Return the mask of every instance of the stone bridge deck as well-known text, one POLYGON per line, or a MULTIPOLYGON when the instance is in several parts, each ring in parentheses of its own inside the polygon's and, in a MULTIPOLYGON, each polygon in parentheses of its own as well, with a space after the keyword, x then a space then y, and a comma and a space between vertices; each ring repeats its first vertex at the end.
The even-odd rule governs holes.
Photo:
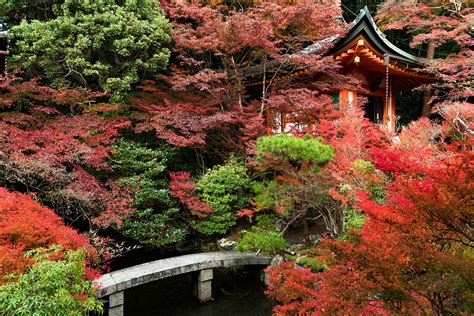
POLYGON ((186 255, 159 260, 146 263, 115 271, 104 275, 96 280, 100 287, 98 297, 107 297, 133 287, 176 275, 197 271, 207 270, 215 268, 248 265, 269 265, 272 258, 265 256, 259 256, 252 253, 226 252, 209 252, 207 253, 202 253, 186 255))

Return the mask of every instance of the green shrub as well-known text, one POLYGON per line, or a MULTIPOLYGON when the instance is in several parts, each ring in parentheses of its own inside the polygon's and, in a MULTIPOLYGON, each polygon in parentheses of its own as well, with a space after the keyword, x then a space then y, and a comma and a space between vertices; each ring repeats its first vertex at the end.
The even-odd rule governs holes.
POLYGON ((123 176, 139 175, 144 178, 150 178, 163 175, 162 174, 167 168, 167 162, 173 157, 174 153, 173 149, 167 146, 158 146, 154 148, 149 148, 142 144, 120 139, 111 147, 115 150, 112 156, 111 166, 123 176))
POLYGON ((366 216, 360 211, 356 209, 351 209, 346 211, 345 212, 345 221, 344 225, 346 229, 352 229, 361 230, 366 220, 366 216))
POLYGON ((251 181, 246 174, 247 170, 243 163, 239 162, 233 158, 223 165, 214 167, 203 175, 196 184, 196 195, 204 202, 211 206, 212 210, 211 214, 207 217, 201 220, 192 222, 192 227, 200 233, 205 235, 224 234, 238 221, 235 212, 240 209, 244 208, 248 205, 251 181))
POLYGON ((342 240, 346 240, 350 237, 349 233, 351 229, 356 230, 361 230, 366 220, 366 216, 360 211, 356 209, 350 209, 345 211, 345 212, 344 224, 345 232, 341 234, 338 238, 338 239, 342 240))
POLYGON ((255 251, 253 252, 259 251, 264 254, 275 254, 278 250, 285 249, 290 246, 278 232, 259 229, 256 228, 251 231, 245 232, 244 236, 239 242, 236 248, 239 251, 244 252, 255 251))
POLYGON ((167 163, 174 153, 172 149, 166 146, 162 146, 155 148, 148 148, 141 144, 123 140, 119 140, 113 146, 114 152, 110 164, 119 177, 118 183, 121 185, 129 185, 137 190, 135 195, 133 204, 138 209, 144 209, 151 208, 155 209, 162 208, 167 208, 173 205, 173 200, 169 195, 167 175, 167 163))
POLYGON ((363 171, 367 173, 371 173, 375 172, 375 168, 373 164, 369 161, 359 159, 355 161, 354 162, 354 168, 358 170, 363 171))
POLYGON ((117 182, 122 185, 128 185, 136 189, 133 204, 136 209, 123 220, 123 224, 119 229, 123 235, 143 245, 155 247, 160 247, 183 241, 186 237, 188 232, 182 220, 183 214, 175 207, 175 203, 169 194, 167 175, 167 164, 175 152, 167 146, 160 146, 153 148, 149 148, 141 144, 123 140, 119 140, 113 147, 115 153, 112 155, 111 166, 121 178, 117 182))
POLYGON ((334 156, 334 149, 329 145, 324 144, 318 139, 314 139, 310 137, 300 138, 289 135, 273 135, 260 137, 257 141, 256 148, 257 152, 261 154, 265 153, 269 153, 276 157, 278 160, 287 161, 297 161, 303 163, 309 163, 319 167, 321 167, 328 163, 334 156))
POLYGON ((337 201, 330 197, 327 190, 330 186, 326 175, 319 172, 334 156, 334 149, 329 145, 323 144, 320 139, 314 139, 309 135, 303 138, 296 137, 289 135, 275 135, 261 137, 257 140, 256 149, 258 154, 256 160, 256 170, 260 172, 262 180, 253 186, 255 194, 251 202, 255 211, 272 210, 282 215, 284 221, 289 224, 309 218, 322 217, 328 231, 338 235, 343 229, 343 215, 337 201))
POLYGON ((21 275, 13 282, 0 286, 0 314, 5 315, 82 315, 92 312, 103 313, 103 304, 95 297, 97 290, 94 283, 83 279, 85 268, 83 251, 66 251, 62 259, 50 261, 49 256, 56 256, 61 252, 61 248, 56 245, 48 249, 37 249, 28 254, 37 262, 30 267, 26 273, 21 275))
POLYGON ((326 263, 319 260, 319 259, 312 257, 304 257, 299 260, 299 264, 302 266, 309 268, 313 271, 316 272, 321 272, 328 268, 327 267, 326 263))
POLYGON ((62 4, 55 6, 53 10, 55 18, 44 21, 34 20, 30 22, 23 20, 21 24, 11 28, 13 49, 15 54, 13 58, 22 60, 22 67, 38 69, 57 86, 67 82, 84 85, 120 95, 130 90, 132 85, 140 81, 143 74, 156 72, 166 67, 171 52, 166 46, 170 43, 171 25, 156 1, 146 1, 126 0, 122 1, 106 0, 85 1, 81 0, 64 0, 62 4))
POLYGON ((289 254, 285 255, 286 262, 287 261, 291 261, 293 262, 297 260, 297 256, 295 255, 290 255, 289 254))
POLYGON ((256 222, 257 222, 256 226, 261 229, 266 230, 273 230, 275 229, 275 225, 278 219, 277 215, 273 214, 258 214, 256 217, 256 222))
POLYGON ((120 230, 123 235, 127 237, 140 242, 140 244, 155 247, 159 247, 184 241, 188 233, 184 226, 176 223, 175 216, 179 213, 179 209, 171 208, 159 213, 155 212, 151 209, 139 210, 132 213, 124 220, 120 230))
POLYGON ((384 181, 380 181, 381 179, 376 175, 384 175, 380 171, 376 169, 374 165, 370 162, 365 160, 359 160, 354 161, 354 169, 360 172, 365 179, 366 177, 366 187, 367 191, 371 194, 371 199, 379 204, 383 204, 387 202, 385 198, 386 193, 384 181))
POLYGON ((252 207, 256 212, 273 209, 277 206, 281 206, 285 211, 292 208, 295 202, 291 195, 286 193, 291 189, 290 185, 283 183, 279 183, 274 180, 264 180, 259 182, 255 181, 252 183, 252 187, 254 194, 251 200, 252 207))
POLYGON ((122 178, 117 181, 119 185, 127 185, 132 187, 137 190, 135 194, 133 204, 136 208, 140 209, 165 207, 173 205, 173 201, 169 194, 169 190, 167 186, 168 181, 164 178, 155 180, 138 175, 136 176, 122 178))

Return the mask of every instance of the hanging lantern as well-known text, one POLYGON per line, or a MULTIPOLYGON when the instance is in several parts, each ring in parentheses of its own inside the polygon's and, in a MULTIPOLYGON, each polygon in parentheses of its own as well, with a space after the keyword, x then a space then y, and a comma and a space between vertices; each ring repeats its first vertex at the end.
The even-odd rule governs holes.
POLYGON ((9 54, 8 49, 7 34, 6 25, 4 22, 2 17, 0 17, 0 74, 4 72, 5 70, 5 57, 9 54))

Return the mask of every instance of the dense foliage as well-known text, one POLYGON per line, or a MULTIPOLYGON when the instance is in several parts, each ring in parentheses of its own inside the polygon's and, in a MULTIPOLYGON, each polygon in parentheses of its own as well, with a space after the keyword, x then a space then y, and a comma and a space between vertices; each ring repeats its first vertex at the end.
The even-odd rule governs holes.
POLYGON ((44 247, 49 247, 56 244, 60 244, 66 250, 76 250, 87 245, 87 240, 72 229, 64 225, 61 219, 51 210, 42 206, 27 196, 19 193, 12 193, 0 187, 0 233, 1 237, 0 244, 0 283, 6 282, 6 276, 10 274, 16 274, 24 272, 32 262, 31 257, 24 256, 25 252, 44 247))
POLYGON ((252 252, 261 253, 267 255, 277 254, 279 250, 280 251, 285 249, 289 247, 289 245, 280 233, 259 227, 255 227, 252 231, 246 231, 236 247, 237 251, 248 252, 252 252))
POLYGON ((232 159, 224 165, 214 167, 204 174, 196 184, 196 193, 198 197, 212 208, 212 212, 206 218, 193 222, 192 226, 199 232, 206 235, 221 234, 225 234, 237 221, 236 211, 244 208, 248 206, 250 195, 250 181, 245 166, 234 159, 232 159))
POLYGON ((329 232, 337 234, 342 232, 343 213, 337 204, 327 193, 328 185, 319 171, 325 165, 334 157, 334 150, 331 146, 324 144, 319 139, 313 139, 310 135, 300 138, 289 135, 276 135, 259 138, 256 144, 257 158, 256 168, 262 173, 274 174, 255 186, 256 195, 252 201, 254 206, 258 210, 265 210, 272 209, 279 213, 283 214, 286 219, 284 231, 293 223, 299 220, 305 222, 308 217, 322 218, 329 232))
POLYGON ((102 107, 89 105, 97 95, 83 90, 55 89, 39 85, 36 79, 26 81, 16 76, 8 74, 0 78, 0 87, 4 93, 0 95, 1 112, 0 119, 0 184, 6 187, 26 192, 35 192, 44 203, 54 208, 56 212, 69 221, 92 220, 99 226, 108 226, 113 222, 120 222, 120 218, 130 211, 129 205, 131 192, 120 189, 113 179, 109 178, 101 182, 86 170, 110 170, 108 159, 111 150, 110 146, 119 135, 120 130, 129 126, 131 121, 121 116, 110 116, 104 115, 106 111, 115 108, 108 105, 102 107))
MULTIPOLYGON (((381 25, 386 29, 403 30, 407 31, 413 35, 410 44, 413 48, 425 45, 432 45, 434 50, 443 51, 446 58, 437 58, 429 64, 428 70, 441 79, 443 79, 433 84, 434 92, 433 98, 438 102, 437 106, 443 108, 445 104, 457 100, 464 100, 472 96, 473 73, 474 69, 472 45, 474 44, 472 26, 474 16, 474 9, 468 1, 458 0, 447 1, 437 0, 427 2, 421 1, 415 1, 416 5, 413 5, 412 1, 398 1, 388 0, 383 3, 378 14, 381 25)), ((443 115, 443 111, 439 111, 443 115)))
POLYGON ((18 23, 22 20, 25 19, 29 20, 36 19, 40 20, 49 19, 53 17, 52 7, 56 4, 63 3, 63 0, 48 0, 36 1, 34 8, 29 0, 3 0, 0 3, 0 14, 10 23, 18 23))
POLYGON ((166 66, 170 53, 166 47, 170 41, 171 26, 156 3, 148 0, 136 1, 127 0, 120 4, 113 0, 87 1, 67 0, 53 8, 54 18, 44 21, 24 21, 11 29, 13 36, 14 59, 21 61, 21 67, 25 69, 36 69, 55 85, 60 86, 68 82, 85 87, 96 88, 117 94, 129 91, 134 84, 142 80, 146 74, 154 73, 166 66))
MULTIPOLYGON (((414 32, 413 47, 427 42, 436 45, 450 45, 453 53, 445 60, 436 60, 430 63, 430 71, 444 79, 431 85, 437 106, 433 109, 445 119, 441 124, 421 119, 404 128, 394 141, 374 143, 361 147, 359 142, 346 143, 333 138, 329 141, 336 149, 335 169, 329 164, 333 179, 339 184, 328 192, 346 206, 346 227, 355 226, 337 240, 327 238, 312 251, 317 258, 325 262, 327 269, 317 274, 308 269, 297 269, 290 261, 269 270, 270 282, 268 293, 283 304, 274 309, 277 314, 313 313, 320 314, 455 314, 472 313, 473 274, 472 247, 472 189, 472 126, 473 119, 472 104, 468 103, 472 76, 465 74, 472 73, 472 35, 468 25, 473 11, 460 1, 386 1, 381 8, 380 17, 388 28, 406 28, 414 32)), ((358 138, 356 130, 350 130, 346 140, 358 138)))
MULTIPOLYGON (((40 0, 35 8, 26 7, 29 1, 0 0, 0 14, 5 14, 11 24, 11 54, 8 65, 24 70, 0 74, 0 312, 76 314, 101 311, 101 304, 92 298, 96 287, 89 280, 97 275, 97 267, 108 262, 121 251, 138 247, 156 251, 206 251, 220 247, 282 256, 283 262, 268 269, 268 294, 281 303, 273 310, 277 315, 312 314, 473 314, 473 159, 474 111, 472 105, 472 21, 474 10, 463 1, 383 1, 377 15, 380 26, 410 39, 413 49, 435 48, 447 58, 426 60, 426 71, 433 75, 425 90, 437 120, 417 119, 395 133, 365 119, 363 96, 350 105, 329 95, 342 89, 364 90, 348 65, 341 65, 327 52, 336 39, 345 33, 336 1, 228 1, 196 2, 141 0, 40 0)), ((347 12, 366 3, 373 12, 379 1, 342 1, 347 12)))
POLYGON ((119 184, 134 187, 136 191, 133 201, 135 210, 128 215, 119 229, 125 236, 140 244, 157 247, 175 243, 183 241, 187 234, 187 228, 178 221, 180 211, 170 195, 166 178, 167 164, 169 159, 173 157, 173 152, 167 145, 156 148, 149 148, 142 144, 120 140, 113 146, 114 152, 112 156, 111 165, 121 178, 117 179, 119 184))
POLYGON ((366 313, 382 310, 392 313, 437 313, 463 311, 472 312, 471 299, 473 274, 471 253, 472 233, 469 228, 472 223, 472 198, 473 194, 472 177, 472 152, 454 149, 448 157, 439 156, 429 164, 402 163, 412 155, 393 149, 377 153, 378 167, 389 172, 395 177, 387 189, 387 203, 378 204, 361 193, 358 208, 365 212, 367 219, 361 231, 351 231, 347 240, 342 242, 325 241, 335 256, 328 261, 331 268, 318 275, 296 270, 287 265, 272 270, 270 294, 286 304, 278 309, 285 313, 306 311, 335 313, 354 312, 366 313), (298 275, 307 273, 304 277, 297 277, 298 288, 305 288, 305 292, 294 291, 291 280, 298 275), (385 160, 388 154, 393 160, 385 160))
POLYGON ((95 297, 97 290, 93 282, 84 280, 83 276, 85 269, 83 250, 70 250, 66 252, 60 247, 54 246, 47 249, 37 249, 28 253, 27 257, 35 262, 25 273, 19 276, 17 280, 6 285, 0 286, 0 309, 2 314, 11 315, 84 315, 92 312, 103 313, 103 303, 95 297), (55 260, 50 259, 59 255, 61 259, 55 260))
POLYGON ((91 268, 91 264, 97 263, 98 259, 97 253, 88 243, 86 238, 71 228, 64 225, 61 219, 51 210, 42 206, 31 197, 18 193, 11 193, 0 187, 0 300, 0 309, 2 314, 17 315, 43 314, 47 312, 53 314, 81 315, 85 312, 95 311, 102 312, 102 303, 96 299, 96 285, 90 280, 98 275, 98 271, 91 268))

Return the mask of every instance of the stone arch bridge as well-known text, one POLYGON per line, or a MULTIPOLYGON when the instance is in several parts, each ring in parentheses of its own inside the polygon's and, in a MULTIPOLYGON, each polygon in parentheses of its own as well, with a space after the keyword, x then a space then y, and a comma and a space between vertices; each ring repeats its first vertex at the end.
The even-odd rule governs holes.
POLYGON ((273 257, 255 255, 251 253, 227 252, 208 252, 179 256, 150 262, 115 271, 105 274, 96 280, 100 288, 98 295, 99 298, 109 298, 109 316, 120 316, 124 314, 124 291, 131 288, 151 282, 170 277, 186 273, 197 272, 196 285, 195 289, 197 298, 203 302, 212 299, 212 290, 213 268, 218 268, 251 265, 269 265, 273 257))

